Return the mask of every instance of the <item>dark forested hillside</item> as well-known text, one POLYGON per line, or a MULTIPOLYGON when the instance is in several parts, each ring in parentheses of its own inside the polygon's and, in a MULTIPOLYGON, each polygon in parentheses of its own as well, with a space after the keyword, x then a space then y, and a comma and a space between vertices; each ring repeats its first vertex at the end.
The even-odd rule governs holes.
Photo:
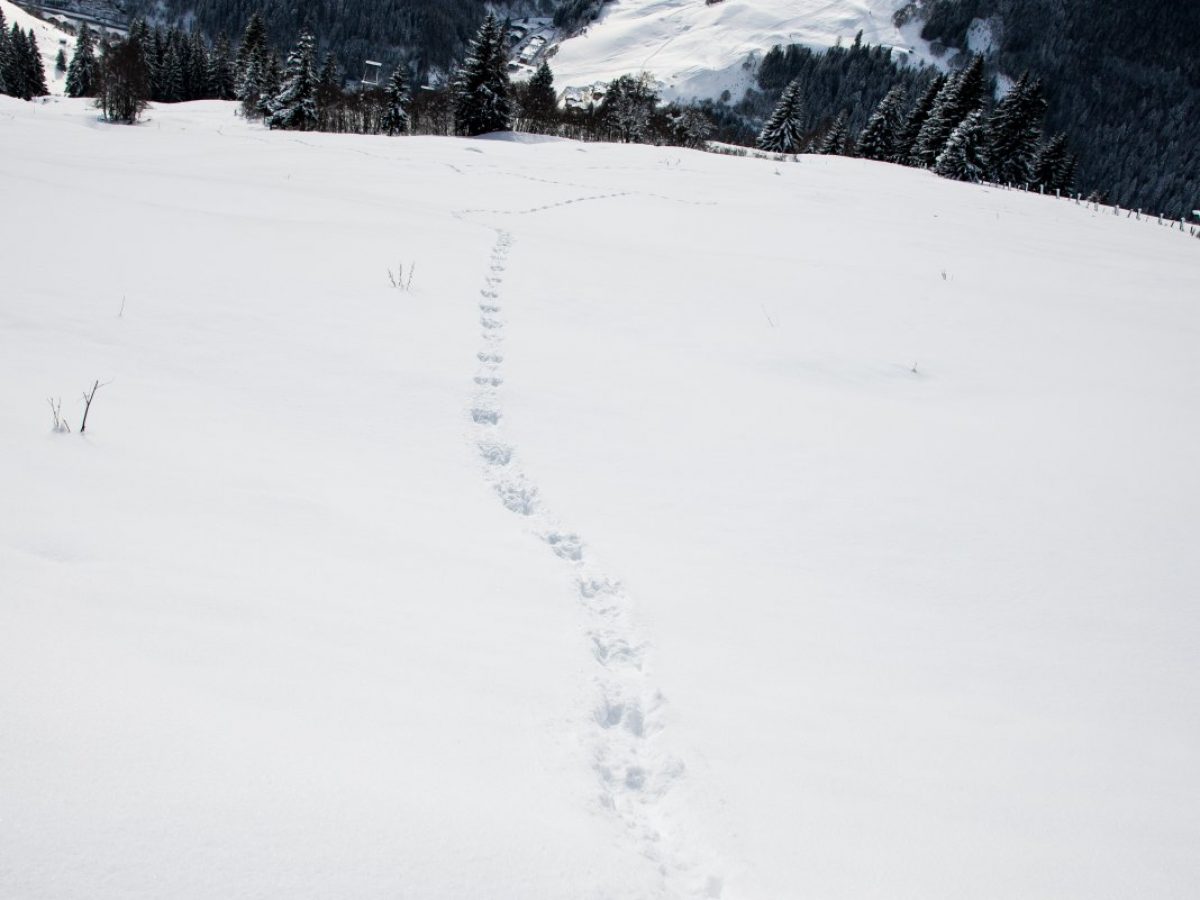
POLYGON ((974 20, 987 20, 994 41, 988 63, 1011 78, 1028 69, 1041 78, 1049 101, 1048 131, 1065 131, 1079 159, 1077 184, 1105 192, 1113 202, 1179 216, 1200 207, 1200 45, 1200 2, 1193 0, 981 0, 919 0, 901 12, 924 20, 922 36, 950 53, 967 48, 967 34, 974 20))
POLYGON ((277 46, 289 46, 305 25, 317 35, 321 52, 334 51, 350 76, 355 76, 363 58, 377 59, 391 65, 404 59, 419 72, 450 67, 477 29, 489 6, 509 9, 514 15, 531 13, 551 16, 559 4, 553 0, 501 0, 489 3, 484 0, 302 0, 292 3, 257 0, 132 0, 130 14, 168 20, 185 19, 190 13, 195 24, 212 37, 223 34, 237 39, 254 11, 263 14, 269 42, 277 46))
MULTIPOLYGON (((805 112, 805 130, 811 134, 819 132, 841 114, 847 115, 847 127, 852 134, 859 131, 882 98, 894 87, 902 87, 910 99, 924 90, 937 74, 931 68, 921 69, 899 63, 893 58, 893 51, 887 48, 865 45, 856 40, 851 47, 835 47, 825 51, 816 51, 799 45, 777 46, 766 53, 759 67, 757 80, 760 90, 750 90, 734 109, 751 123, 745 126, 750 134, 757 134, 757 124, 769 115, 784 88, 795 79, 803 85, 805 112)), ((725 139, 732 139, 738 136, 730 133, 725 139)))

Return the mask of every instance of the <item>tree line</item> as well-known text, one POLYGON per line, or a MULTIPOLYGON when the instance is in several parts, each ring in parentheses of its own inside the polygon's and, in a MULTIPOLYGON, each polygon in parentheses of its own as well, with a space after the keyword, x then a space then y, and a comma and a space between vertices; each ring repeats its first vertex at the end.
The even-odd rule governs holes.
MULTIPOLYGON (((510 81, 508 25, 489 12, 450 79, 411 90, 411 72, 398 65, 384 84, 347 86, 334 53, 318 62, 316 37, 305 29, 285 59, 270 44, 264 17, 252 14, 236 51, 223 36, 211 43, 199 32, 135 22, 126 38, 101 41, 83 25, 67 73, 68 95, 94 96, 108 119, 135 122, 147 103, 204 99, 238 100, 243 115, 275 129, 397 135, 410 133, 471 135, 515 129, 579 138, 701 147, 728 126, 716 104, 663 104, 648 73, 614 78, 597 101, 561 108, 551 69, 545 61, 527 82, 510 81)), ((785 154, 806 152, 849 155, 927 168, 952 179, 1034 185, 1050 191, 1072 189, 1078 160, 1063 134, 1044 134, 1048 103, 1040 80, 1024 74, 997 104, 981 56, 950 75, 895 65, 888 49, 864 46, 859 35, 852 46, 820 54, 800 48, 773 48, 760 65, 759 82, 766 89, 791 75, 761 130, 750 138, 763 151, 785 154), (831 97, 845 102, 835 116, 815 117, 809 104, 827 109, 831 97), (863 102, 883 91, 887 72, 898 77, 870 108, 863 102)), ((13 59, 29 60, 28 41, 7 36, 4 67, 6 85, 13 59)), ((759 102, 753 91, 743 103, 759 102)))
POLYGON ((920 23, 922 37, 950 60, 967 53, 969 30, 982 24, 991 32, 988 68, 1012 74, 1031 69, 1043 76, 1048 104, 1047 129, 1067 132, 1078 159, 1079 181, 1101 189, 1109 201, 1126 207, 1160 211, 1176 218, 1200 207, 1200 44, 1200 4, 1193 2, 1149 3, 1139 0, 913 0, 897 15, 920 23))
POLYGON ((2 8, 0 11, 0 93, 26 100, 49 95, 44 66, 36 37, 32 29, 25 33, 15 22, 9 30, 2 8))
POLYGON ((810 130, 803 83, 798 77, 785 88, 777 105, 757 138, 757 146, 764 151, 787 154, 806 152, 849 155, 931 169, 941 176, 964 181, 985 181, 1034 187, 1050 192, 1070 190, 1075 180, 1077 158, 1068 148, 1065 135, 1046 136, 1042 128, 1048 107, 1041 81, 1026 72, 996 104, 989 103, 992 93, 981 56, 974 56, 967 66, 952 74, 937 76, 923 91, 910 98, 903 86, 895 86, 882 98, 856 136, 850 132, 845 111, 815 135, 810 130))

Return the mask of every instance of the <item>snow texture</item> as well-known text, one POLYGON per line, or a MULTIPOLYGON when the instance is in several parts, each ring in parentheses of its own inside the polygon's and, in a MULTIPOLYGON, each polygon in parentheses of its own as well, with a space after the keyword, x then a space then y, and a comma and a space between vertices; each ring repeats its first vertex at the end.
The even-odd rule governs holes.
POLYGON ((0 324, 0 896, 18 898, 725 898, 1190 898, 1200 878, 1197 542, 1200 242, 1182 233, 1056 199, 959 183, 883 163, 809 155, 794 163, 641 146, 270 133, 218 101, 153 107, 142 126, 104 125, 86 101, 0 101, 0 188, 4 283, 0 324), (52 432, 46 397, 58 397, 77 431, 81 391, 101 380, 85 435, 52 432), (396 261, 417 265, 411 291, 391 287, 396 261), (92 224, 84 241, 61 230, 82 209, 92 224))

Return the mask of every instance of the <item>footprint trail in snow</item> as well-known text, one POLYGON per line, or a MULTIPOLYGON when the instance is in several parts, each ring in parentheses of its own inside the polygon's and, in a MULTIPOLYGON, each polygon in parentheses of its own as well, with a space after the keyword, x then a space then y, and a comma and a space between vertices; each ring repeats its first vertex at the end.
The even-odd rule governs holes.
POLYGON ((502 388, 504 381, 504 347, 503 283, 512 238, 508 230, 495 229, 497 236, 478 303, 482 340, 470 413, 475 444, 482 460, 485 477, 506 509, 523 518, 527 527, 570 572, 578 599, 587 614, 587 645, 595 662, 595 700, 587 722, 593 767, 599 790, 599 804, 617 818, 639 853, 653 862, 662 878, 663 893, 670 897, 720 897, 722 879, 698 870, 676 845, 661 799, 684 775, 684 764, 662 746, 664 699, 649 675, 647 644, 633 619, 632 603, 623 586, 600 566, 578 534, 560 525, 546 508, 537 486, 523 470, 517 450, 505 439, 502 388))

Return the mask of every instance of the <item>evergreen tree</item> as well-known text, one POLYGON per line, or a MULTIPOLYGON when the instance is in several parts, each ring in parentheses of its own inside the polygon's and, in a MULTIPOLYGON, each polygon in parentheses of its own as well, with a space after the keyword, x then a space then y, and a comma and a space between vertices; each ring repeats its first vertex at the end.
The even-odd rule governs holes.
POLYGON ((235 73, 228 39, 221 34, 208 60, 208 70, 207 79, 211 95, 214 99, 223 100, 230 100, 235 99, 235 73))
POLYGON ((210 62, 208 46, 199 30, 193 30, 186 44, 188 50, 185 75, 185 90, 188 100, 207 99, 213 96, 209 75, 210 62))
POLYGON ((1059 190, 1070 190, 1074 177, 1074 159, 1069 152, 1065 134, 1059 133, 1039 148, 1034 161, 1030 168, 1030 180, 1048 192, 1059 190))
POLYGON ((510 85, 507 70, 507 29, 499 25, 494 15, 489 12, 469 48, 467 58, 458 73, 456 84, 455 129, 459 135, 472 136, 497 131, 507 131, 511 129, 510 85))
POLYGON ((95 54, 94 35, 85 22, 79 31, 71 61, 67 69, 66 90, 69 97, 94 97, 98 88, 98 64, 95 54))
POLYGON ((406 134, 411 126, 407 107, 410 99, 408 86, 403 67, 397 66, 390 79, 385 92, 385 108, 382 126, 385 133, 391 136, 406 134))
POLYGON ((274 53, 265 49, 261 52, 266 54, 263 72, 261 94, 257 103, 256 112, 259 117, 267 118, 275 113, 275 102, 282 88, 283 75, 278 58, 274 53))
POLYGON ((946 75, 940 75, 930 85, 910 110, 899 135, 896 148, 895 161, 910 165, 918 137, 948 79, 946 75))
POLYGON ((244 82, 249 74, 256 78, 251 86, 255 95, 255 103, 262 86, 262 80, 267 69, 266 50, 267 46, 265 24, 261 14, 256 11, 247 23, 242 40, 237 52, 235 67, 235 79, 237 99, 245 100, 247 96, 247 86, 244 82), (251 67, 256 63, 255 71, 251 72, 251 67))
POLYGON ((125 48, 129 51, 136 49, 141 58, 141 69, 149 92, 148 97, 152 99, 159 96, 159 52, 161 48, 160 34, 151 30, 145 20, 137 20, 130 27, 129 38, 133 43, 132 48, 125 48))
POLYGON ((815 148, 815 152, 822 155, 844 155, 848 137, 847 115, 844 111, 839 114, 815 148))
POLYGON ((529 81, 524 93, 523 102, 523 115, 536 130, 547 130, 556 117, 558 106, 558 96, 554 87, 552 70, 544 59, 529 81))
POLYGON ((55 66, 56 75, 61 76, 65 74, 67 67, 67 61, 64 49, 60 47, 56 55, 55 66))
POLYGON ((769 152, 791 154, 800 153, 802 146, 805 113, 798 80, 793 80, 784 91, 774 111, 759 135, 757 145, 759 149, 769 152))
POLYGON ((296 48, 289 54, 285 81, 273 105, 273 110, 267 121, 268 128, 305 131, 314 130, 318 120, 316 103, 317 75, 315 68, 315 41, 313 35, 305 29, 300 35, 296 48))
POLYGON ((158 99, 164 102, 173 103, 185 100, 183 63, 178 43, 168 40, 162 66, 161 80, 158 99))
POLYGON ((981 56, 975 56, 969 65, 947 81, 946 85, 939 93, 926 121, 919 132, 912 153, 912 160, 915 165, 927 167, 935 163, 951 134, 970 113, 980 108, 984 93, 983 60, 981 56))
POLYGON ((44 96, 49 94, 43 62, 34 32, 30 28, 26 38, 26 59, 27 77, 26 90, 29 95, 26 99, 44 96))
POLYGON ((963 181, 980 181, 986 173, 985 148, 986 135, 982 110, 977 109, 966 117, 953 131, 935 162, 934 171, 941 176, 963 181))
POLYGON ((256 118, 260 113, 259 109, 264 93, 264 88, 267 78, 266 61, 263 51, 259 49, 249 56, 246 67, 237 83, 237 97, 241 102, 243 115, 249 119, 256 118))
POLYGON ((32 98, 28 90, 28 68, 26 63, 27 49, 24 34, 15 22, 9 31, 6 43, 7 53, 5 78, 8 92, 13 97, 28 100, 32 98))
POLYGON ((6 19, 2 7, 0 7, 0 94, 11 94, 8 84, 9 55, 9 37, 6 19))
POLYGON ((987 122, 987 143, 986 152, 990 180, 999 183, 1024 184, 1030 180, 1041 134, 1041 123, 1046 111, 1046 103, 1040 82, 1025 73, 999 103, 987 122))
POLYGON ((900 86, 891 90, 880 103, 859 136, 856 147, 856 154, 863 158, 884 161, 895 161, 904 121, 901 112, 901 106, 904 100, 904 89, 900 86))
POLYGON ((327 131, 341 130, 335 118, 343 99, 342 83, 335 55, 331 52, 326 54, 322 67, 318 76, 316 93, 318 116, 318 130, 327 131))

